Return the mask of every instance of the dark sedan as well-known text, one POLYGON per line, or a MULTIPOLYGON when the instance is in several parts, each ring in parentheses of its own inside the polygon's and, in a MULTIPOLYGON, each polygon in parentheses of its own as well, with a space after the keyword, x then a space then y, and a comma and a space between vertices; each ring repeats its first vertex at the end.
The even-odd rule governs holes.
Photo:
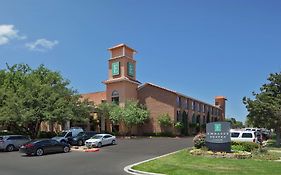
POLYGON ((20 147, 20 152, 28 155, 32 155, 41 156, 48 153, 55 153, 62 152, 66 153, 70 151, 70 146, 66 143, 61 143, 55 140, 49 139, 44 139, 40 140, 33 140, 25 144, 20 147))
POLYGON ((93 136, 97 134, 97 132, 93 131, 87 131, 85 132, 81 132, 76 136, 68 139, 69 143, 72 145, 76 145, 80 146, 84 145, 86 140, 87 140, 93 136))

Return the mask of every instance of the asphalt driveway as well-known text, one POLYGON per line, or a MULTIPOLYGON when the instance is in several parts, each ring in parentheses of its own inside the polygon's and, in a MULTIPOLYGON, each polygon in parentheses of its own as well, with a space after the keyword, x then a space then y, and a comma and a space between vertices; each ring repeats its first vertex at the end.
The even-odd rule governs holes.
POLYGON ((192 138, 140 138, 136 139, 119 139, 117 145, 102 147, 99 152, 89 153, 74 151, 67 153, 46 155, 41 157, 29 157, 17 152, 0 152, 0 175, 73 175, 119 175, 128 174, 123 171, 123 169, 127 165, 141 161, 171 152, 191 146, 192 146, 192 138))

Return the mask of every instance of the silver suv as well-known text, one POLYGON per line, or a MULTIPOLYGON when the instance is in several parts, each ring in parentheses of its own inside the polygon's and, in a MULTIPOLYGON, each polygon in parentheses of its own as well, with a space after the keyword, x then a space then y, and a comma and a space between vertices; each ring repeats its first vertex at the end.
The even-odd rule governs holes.
POLYGON ((11 152, 11 151, 18 150, 20 146, 27 142, 31 140, 29 137, 21 135, 7 135, 3 136, 0 136, 0 150, 3 150, 11 152))

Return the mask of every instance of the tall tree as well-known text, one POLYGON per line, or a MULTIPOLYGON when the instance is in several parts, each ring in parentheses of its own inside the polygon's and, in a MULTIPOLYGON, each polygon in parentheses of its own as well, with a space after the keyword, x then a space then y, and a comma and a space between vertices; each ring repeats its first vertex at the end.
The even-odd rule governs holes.
POLYGON ((115 124, 123 122, 129 130, 129 135, 133 126, 143 124, 148 118, 149 117, 149 113, 147 109, 142 105, 137 102, 139 101, 129 100, 125 102, 125 106, 124 107, 120 107, 120 106, 113 103, 103 103, 98 106, 99 115, 103 118, 108 119, 114 124, 115 124))
POLYGON ((101 123, 101 132, 105 132, 106 128, 105 127, 106 120, 110 120, 113 123, 115 123, 119 121, 119 118, 113 114, 116 114, 111 112, 113 112, 113 109, 116 110, 118 106, 118 108, 120 107, 113 103, 102 102, 104 103, 99 104, 97 107, 97 111, 100 117, 101 123))
POLYGON ((263 85, 260 89, 260 93, 252 93, 255 97, 254 101, 249 98, 243 97, 243 101, 249 113, 247 117, 249 122, 255 126, 260 127, 264 127, 270 129, 274 129, 276 133, 277 136, 276 143, 279 147, 280 145, 281 123, 281 72, 279 73, 270 74, 270 75, 268 79, 269 82, 263 85))
POLYGON ((132 127, 137 125, 144 124, 144 122, 148 119, 149 115, 149 113, 147 109, 142 105, 138 103, 138 101, 129 100, 125 102, 125 106, 122 113, 123 113, 122 120, 129 129, 129 132, 131 132, 132 127))
POLYGON ((235 118, 231 117, 232 118, 226 118, 225 120, 226 122, 230 122, 233 129, 234 128, 243 128, 244 127, 243 122, 239 121, 238 122, 235 118))
POLYGON ((43 65, 41 65, 36 69, 31 69, 27 64, 17 64, 10 67, 7 64, 7 70, 0 70, 0 122, 18 132, 29 132, 34 138, 38 133, 42 122, 50 121, 62 123, 69 120, 85 120, 89 117, 92 110, 92 104, 86 100, 81 101, 77 92, 68 87, 70 82, 63 78, 59 72, 55 72, 48 69, 43 65))

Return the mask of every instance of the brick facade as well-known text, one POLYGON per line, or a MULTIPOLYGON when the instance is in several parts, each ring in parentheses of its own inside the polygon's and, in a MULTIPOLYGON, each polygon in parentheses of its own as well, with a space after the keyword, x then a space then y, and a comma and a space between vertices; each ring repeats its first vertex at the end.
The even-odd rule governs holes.
MULTIPOLYGON (((108 80, 103 82, 106 86, 106 91, 104 92, 91 93, 87 94, 82 94, 83 98, 91 100, 97 105, 104 101, 111 102, 117 94, 118 105, 123 106, 126 100, 130 100, 132 99, 139 100, 140 103, 146 106, 150 113, 149 122, 140 127, 134 129, 133 133, 137 134, 152 133, 157 133, 162 132, 158 119, 159 115, 167 113, 170 116, 173 123, 182 122, 184 126, 181 132, 184 134, 193 134, 202 130, 207 122, 218 121, 223 121, 225 118, 225 102, 226 98, 222 96, 217 96, 215 99, 215 105, 209 104, 169 89, 149 83, 142 84, 136 80, 136 62, 133 57, 136 51, 124 44, 121 44, 109 49, 111 57, 108 61, 108 80)), ((172 126, 167 130, 173 133, 176 133, 176 129, 172 126)), ((125 132, 126 128, 121 124, 121 132, 125 132)), ((106 128, 110 131, 111 129, 106 128)))

